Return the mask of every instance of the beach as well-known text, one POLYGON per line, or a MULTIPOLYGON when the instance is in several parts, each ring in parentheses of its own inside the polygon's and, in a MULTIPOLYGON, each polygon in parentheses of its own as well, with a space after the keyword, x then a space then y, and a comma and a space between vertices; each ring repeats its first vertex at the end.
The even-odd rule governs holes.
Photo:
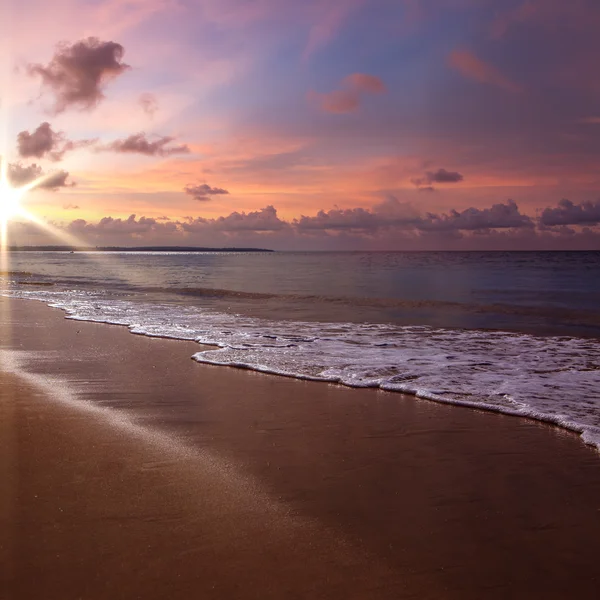
POLYGON ((0 359, 1 579, 2 598, 398 598, 556 598, 594 596, 598 589, 597 556, 600 549, 600 454, 576 435, 540 422, 426 401, 396 393, 298 380, 231 368, 199 364, 190 357, 201 348, 197 343, 132 335, 127 328, 65 319, 63 312, 38 302, 2 298, 0 359))

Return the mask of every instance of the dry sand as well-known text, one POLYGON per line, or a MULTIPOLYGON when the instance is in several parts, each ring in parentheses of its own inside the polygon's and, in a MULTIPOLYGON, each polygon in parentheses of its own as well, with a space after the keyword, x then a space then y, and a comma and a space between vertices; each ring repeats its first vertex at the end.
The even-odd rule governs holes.
POLYGON ((190 360, 197 344, 133 336, 124 328, 65 320, 63 313, 36 302, 0 300, 0 595, 1 599, 195 598, 562 598, 595 597, 599 588, 597 558, 600 553, 600 456, 574 435, 540 423, 426 402, 396 394, 285 379, 238 370, 200 365, 190 360))

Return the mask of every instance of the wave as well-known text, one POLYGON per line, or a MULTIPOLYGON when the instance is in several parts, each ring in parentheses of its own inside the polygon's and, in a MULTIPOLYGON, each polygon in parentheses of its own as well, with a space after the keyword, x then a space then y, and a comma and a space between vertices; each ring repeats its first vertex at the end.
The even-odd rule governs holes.
POLYGON ((193 357, 197 362, 242 368, 291 377, 337 383, 352 387, 368 387, 410 394, 430 400, 530 418, 554 424, 581 434, 583 441, 600 449, 600 340, 563 336, 544 337, 527 334, 498 331, 465 330, 369 323, 325 323, 260 319, 196 307, 142 302, 110 298, 101 293, 88 291, 10 290, 1 293, 6 296, 39 300, 65 311, 71 319, 125 325, 135 334, 195 341, 214 347, 198 351, 193 357))
MULTIPOLYGON (((283 307, 295 303, 306 305, 324 305, 364 309, 379 309, 391 311, 430 311, 447 314, 489 315, 513 317, 521 317, 525 319, 541 319, 548 323, 597 329, 600 325, 600 311, 596 310, 569 308, 550 304, 540 305, 517 304, 506 302, 485 303, 422 299, 409 299, 301 294, 268 293, 209 287, 172 285, 167 287, 147 285, 134 285, 116 280, 110 280, 111 289, 117 291, 157 295, 178 296, 201 299, 232 301, 264 302, 275 301, 283 307)), ((89 280, 83 277, 73 277, 69 279, 53 278, 49 279, 26 272, 13 272, 8 274, 19 277, 8 281, 18 286, 27 285, 67 287, 80 286, 93 291, 104 290, 107 282, 89 280)))

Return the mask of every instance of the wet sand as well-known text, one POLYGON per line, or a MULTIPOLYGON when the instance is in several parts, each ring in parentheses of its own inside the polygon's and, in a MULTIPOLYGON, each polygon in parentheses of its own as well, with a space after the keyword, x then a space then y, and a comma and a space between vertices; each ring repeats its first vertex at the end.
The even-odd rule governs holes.
POLYGON ((599 586, 597 559, 600 549, 600 456, 572 433, 526 420, 436 404, 396 394, 294 380, 196 363, 189 358, 200 347, 193 343, 132 336, 125 328, 66 320, 63 313, 40 303, 0 299, 0 599, 142 598, 556 598, 595 597, 599 586))

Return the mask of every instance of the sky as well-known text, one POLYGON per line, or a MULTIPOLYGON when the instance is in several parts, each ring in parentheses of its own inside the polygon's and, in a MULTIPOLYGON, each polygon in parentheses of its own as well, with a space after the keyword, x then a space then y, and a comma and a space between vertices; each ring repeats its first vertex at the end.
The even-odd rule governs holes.
POLYGON ((23 198, 23 205, 38 223, 15 217, 9 225, 10 244, 27 245, 59 243, 57 236, 91 246, 122 245, 245 246, 295 250, 427 250, 600 249, 600 2, 593 0, 247 0, 3 0, 0 10, 0 149, 14 187, 45 173, 50 178, 23 198))

